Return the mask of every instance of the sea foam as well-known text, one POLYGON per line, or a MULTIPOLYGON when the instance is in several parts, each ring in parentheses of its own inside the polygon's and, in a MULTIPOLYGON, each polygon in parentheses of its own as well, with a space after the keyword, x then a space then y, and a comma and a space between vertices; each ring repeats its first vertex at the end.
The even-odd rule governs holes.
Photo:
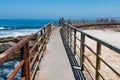
POLYGON ((14 37, 21 36, 29 35, 38 31, 40 29, 16 29, 12 30, 1 30, 0 33, 0 38, 10 37, 14 37))

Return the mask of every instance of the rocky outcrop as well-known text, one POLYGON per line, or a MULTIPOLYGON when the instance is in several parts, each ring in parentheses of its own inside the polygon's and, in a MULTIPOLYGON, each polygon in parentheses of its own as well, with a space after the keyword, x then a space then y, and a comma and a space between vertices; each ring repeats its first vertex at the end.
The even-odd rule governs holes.
MULTIPOLYGON (((16 42, 18 42, 25 37, 20 38, 22 37, 17 37, 19 38, 0 38, 0 54, 12 47, 14 45, 18 43, 16 42)), ((20 51, 17 52, 13 55, 12 56, 9 60, 12 60, 20 58, 20 51)), ((35 42, 34 38, 33 40, 29 41, 29 48, 32 48, 35 43, 35 42)))
POLYGON ((11 42, 6 42, 8 43, 0 43, 0 53, 1 53, 13 46, 15 43, 11 42))

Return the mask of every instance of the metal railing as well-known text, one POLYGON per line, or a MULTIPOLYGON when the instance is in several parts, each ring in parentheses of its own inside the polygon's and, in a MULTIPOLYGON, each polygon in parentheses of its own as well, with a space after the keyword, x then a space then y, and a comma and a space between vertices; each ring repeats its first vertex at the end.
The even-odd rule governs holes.
POLYGON ((33 80, 34 77, 36 72, 39 68, 39 64, 42 57, 46 49, 46 45, 49 39, 51 33, 51 29, 52 23, 48 23, 50 24, 46 25, 43 27, 37 32, 26 37, 13 46, 11 48, 0 54, 0 65, 2 65, 4 63, 17 52, 20 51, 21 57, 21 59, 18 65, 17 66, 12 72, 9 76, 7 80, 13 80, 16 75, 21 68, 21 79, 24 80, 33 80), (33 41, 34 39, 35 43, 32 48, 29 47, 29 43, 32 39, 33 41))
POLYGON ((63 21, 59 22, 61 23, 63 33, 62 31, 62 35, 63 34, 66 41, 73 53, 75 55, 80 59, 78 61, 76 57, 76 59, 80 66, 80 68, 77 68, 81 70, 81 71, 85 71, 83 70, 85 69, 91 78, 93 80, 98 80, 102 79, 105 80, 105 78, 101 72, 101 62, 105 64, 110 70, 114 72, 114 74, 116 74, 119 78, 120 80, 120 75, 119 71, 118 71, 115 69, 102 58, 101 53, 102 49, 101 51, 101 45, 106 47, 112 50, 113 51, 114 51, 120 55, 120 48, 113 46, 113 45, 106 42, 102 40, 92 36, 93 35, 90 35, 75 27, 66 23, 63 21), (94 54, 95 57, 96 55, 96 65, 94 65, 90 59, 85 55, 85 48, 86 48, 94 54), (86 37, 96 42, 97 43, 96 46, 96 51, 95 51, 90 47, 92 46, 88 46, 85 42, 86 42, 86 37), (93 77, 93 76, 90 72, 88 67, 86 66, 85 59, 86 59, 88 63, 92 66, 95 71, 95 77, 93 77), (77 33, 80 33, 80 37, 77 36, 77 33))
MULTIPOLYGON (((93 26, 97 27, 95 26, 103 26, 103 28, 107 28, 106 27, 108 28, 109 27, 110 29, 111 25, 114 25, 114 27, 115 29, 115 25, 119 25, 120 25, 120 22, 109 22, 99 23, 95 22, 97 23, 88 23, 78 24, 74 24, 72 25, 78 28, 83 28, 93 26)), ((113 26, 112 26, 112 27, 113 27, 113 26)))
POLYGON ((65 22, 68 22, 72 24, 81 24, 94 23, 116 23, 120 22, 120 19, 115 19, 111 18, 107 19, 108 18, 104 19, 106 18, 102 18, 98 19, 91 19, 87 20, 89 19, 76 20, 72 20, 70 19, 65 22))

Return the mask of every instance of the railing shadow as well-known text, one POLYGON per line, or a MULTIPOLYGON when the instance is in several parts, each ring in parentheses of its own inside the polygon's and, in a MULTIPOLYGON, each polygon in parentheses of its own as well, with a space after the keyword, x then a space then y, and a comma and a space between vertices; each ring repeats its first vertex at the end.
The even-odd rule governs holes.
POLYGON ((64 37, 63 38, 62 30, 62 28, 60 31, 62 40, 64 45, 64 47, 66 51, 68 57, 72 70, 74 74, 75 80, 86 80, 86 79, 83 73, 80 69, 74 68, 75 67, 80 67, 74 56, 74 55, 68 45, 64 37))

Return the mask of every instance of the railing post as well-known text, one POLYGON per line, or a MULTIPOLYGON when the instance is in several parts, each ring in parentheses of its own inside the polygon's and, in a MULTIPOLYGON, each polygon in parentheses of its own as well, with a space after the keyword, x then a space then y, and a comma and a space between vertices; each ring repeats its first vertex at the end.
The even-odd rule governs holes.
POLYGON ((52 24, 51 23, 49 30, 50 30, 50 34, 51 36, 52 28, 52 24))
POLYGON ((97 50, 96 63, 96 80, 100 80, 100 76, 98 72, 99 70, 100 72, 100 60, 99 56, 101 55, 101 45, 98 41, 97 43, 97 50))
MULTIPOLYGON (((38 34, 36 34, 36 42, 38 42, 36 49, 36 52, 39 52, 39 47, 40 43, 38 41, 38 37, 39 39, 38 34)), ((36 60, 37 61, 39 62, 39 55, 38 53, 36 60)), ((37 70, 39 70, 39 66, 38 65, 37 70)))
POLYGON ((50 35, 50 30, 52 22, 50 25, 46 27, 46 43, 47 45, 50 35))
POLYGON ((65 26, 65 33, 66 43, 67 41, 67 35, 68 29, 67 31, 67 26, 65 26))
POLYGON ((74 29, 74 57, 76 54, 76 29, 74 29))
POLYGON ((46 51, 46 28, 44 28, 44 37, 45 43, 44 41, 45 49, 46 51))
POLYGON ((65 25, 63 23, 63 31, 65 40, 66 42, 66 38, 65 29, 65 25))
POLYGON ((41 46, 42 58, 44 55, 43 52, 44 54, 43 49, 44 49, 43 40, 45 38, 42 37, 40 41, 40 42, 42 46, 41 46))
POLYGON ((70 27, 67 28, 69 28, 68 35, 69 35, 68 40, 68 44, 70 47, 70 27))
POLYGON ((72 48, 72 29, 70 27, 70 48, 72 48))
POLYGON ((40 36, 44 35, 43 34, 43 31, 41 29, 40 36))
POLYGON ((68 25, 66 29, 67 33, 67 42, 69 45, 69 29, 68 25))
POLYGON ((46 45, 48 42, 48 37, 49 33, 48 35, 49 27, 50 26, 49 24, 46 28, 46 45))
POLYGON ((66 27, 63 23, 63 35, 65 39, 66 42, 66 32, 65 34, 66 28, 65 30, 66 27))
POLYGON ((27 42, 21 49, 21 60, 25 60, 25 62, 22 68, 22 80, 24 78, 26 80, 31 80, 30 71, 30 65, 29 52, 29 44, 27 42))
MULTIPOLYGON (((50 25, 47 30, 47 38, 49 41, 50 31, 50 26, 52 25, 50 25)), ((48 43, 48 42, 47 41, 47 43, 48 43)))
POLYGON ((85 47, 84 45, 85 41, 85 34, 84 36, 81 32, 81 49, 80 53, 81 57, 80 61, 81 65, 80 64, 82 72, 84 69, 84 64, 83 66, 84 61, 84 57, 85 47))
POLYGON ((48 28, 48 40, 49 40, 51 33, 52 22, 48 28))
POLYGON ((47 30, 47 44, 50 36, 50 26, 52 25, 50 25, 47 30))

